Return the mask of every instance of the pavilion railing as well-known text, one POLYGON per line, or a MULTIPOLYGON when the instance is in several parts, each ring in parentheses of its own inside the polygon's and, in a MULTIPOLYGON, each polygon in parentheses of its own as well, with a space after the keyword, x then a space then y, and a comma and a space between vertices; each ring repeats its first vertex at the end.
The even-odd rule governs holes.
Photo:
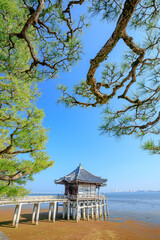
POLYGON ((98 199, 102 199, 107 198, 106 195, 102 194, 101 195, 91 194, 77 194, 79 195, 75 194, 77 195, 70 194, 72 195, 67 195, 69 199, 70 197, 71 201, 73 199, 78 199, 76 198, 83 199, 87 199, 91 198, 98 199))

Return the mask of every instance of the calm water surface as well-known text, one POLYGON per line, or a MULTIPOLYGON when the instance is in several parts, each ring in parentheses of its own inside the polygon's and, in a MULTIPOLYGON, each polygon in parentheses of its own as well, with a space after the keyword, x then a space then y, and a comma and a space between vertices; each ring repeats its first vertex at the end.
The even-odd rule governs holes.
POLYGON ((109 193, 107 194, 108 198, 108 204, 110 216, 111 221, 116 221, 117 217, 120 221, 120 218, 125 219, 129 219, 141 221, 150 223, 155 224, 160 224, 160 192, 140 192, 136 193, 132 192, 133 193, 109 193))

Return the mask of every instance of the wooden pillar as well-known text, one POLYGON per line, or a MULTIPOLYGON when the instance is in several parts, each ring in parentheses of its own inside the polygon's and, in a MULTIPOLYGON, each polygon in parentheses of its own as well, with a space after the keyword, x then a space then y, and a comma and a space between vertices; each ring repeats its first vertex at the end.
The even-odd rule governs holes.
POLYGON ((83 220, 85 220, 85 217, 86 213, 85 215, 86 211, 85 206, 85 201, 83 201, 83 210, 82 208, 83 214, 83 220))
POLYGON ((15 227, 19 227, 18 226, 20 216, 21 208, 22 204, 19 204, 18 206, 17 215, 15 223, 15 227))
POLYGON ((64 220, 66 213, 66 204, 67 203, 63 202, 63 212, 62 217, 64 220))
POLYGON ((67 219, 67 214, 68 202, 67 202, 65 206, 65 215, 67 219))
POLYGON ((102 203, 100 199, 99 201, 99 212, 101 218, 102 216, 102 203))
POLYGON ((106 215, 105 204, 105 200, 103 198, 103 216, 106 220, 106 215))
POLYGON ((40 208, 40 203, 38 203, 37 206, 36 220, 36 225, 38 225, 39 218, 40 208))
POLYGON ((72 215, 73 218, 73 204, 70 200, 70 219, 72 215))
POLYGON ((58 203, 59 205, 58 201, 57 204, 56 211, 58 214, 59 207, 58 203))
POLYGON ((15 208, 13 219, 12 225, 15 227, 18 227, 19 220, 20 216, 21 208, 22 204, 17 204, 15 208))
POLYGON ((70 220, 70 200, 68 200, 67 213, 67 220, 70 220))
POLYGON ((79 218, 79 205, 78 200, 77 198, 76 211, 77 209, 76 214, 76 221, 78 224, 79 218))
POLYGON ((35 216, 37 209, 37 204, 34 204, 33 209, 32 218, 32 222, 33 224, 35 220, 35 216))
POLYGON ((98 218, 98 203, 96 199, 95 201, 95 215, 96 221, 98 218))
POLYGON ((73 216, 74 221, 76 217, 75 211, 76 213, 75 204, 76 203, 73 203, 73 208, 72 210, 73 216))
POLYGON ((79 204, 79 221, 81 219, 83 211, 83 203, 79 204))
POLYGON ((100 186, 98 186, 98 197, 100 197, 100 186))
POLYGON ((51 217, 52 209, 53 204, 51 203, 50 202, 49 207, 48 220, 51 221, 51 217))
POLYGON ((53 222, 55 222, 56 216, 56 211, 57 203, 56 200, 53 204, 53 222))
POLYGON ((94 216, 94 210, 93 201, 91 201, 91 217, 93 220, 94 216))
POLYGON ((96 201, 94 199, 93 206, 94 206, 93 209, 94 216, 96 216, 96 201))
POLYGON ((34 221, 37 226, 38 224, 39 219, 40 207, 40 203, 35 203, 33 208, 32 219, 32 223, 34 223, 34 221))
POLYGON ((107 198, 106 201, 106 210, 107 218, 109 218, 109 214, 108 207, 107 198))
POLYGON ((89 220, 89 201, 87 199, 87 220, 89 220))
POLYGON ((17 217, 17 213, 18 205, 16 205, 15 208, 13 219, 12 225, 15 226, 15 222, 17 217))

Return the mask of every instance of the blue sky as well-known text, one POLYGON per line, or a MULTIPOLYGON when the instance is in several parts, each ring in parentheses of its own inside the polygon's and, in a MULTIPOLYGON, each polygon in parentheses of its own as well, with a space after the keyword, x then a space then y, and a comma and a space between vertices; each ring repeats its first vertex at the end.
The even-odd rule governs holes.
MULTIPOLYGON (((58 79, 48 80, 39 84, 42 95, 38 102, 38 106, 44 109, 45 115, 44 126, 50 129, 49 134, 49 139, 47 145, 47 150, 51 158, 55 162, 53 167, 45 170, 35 176, 33 182, 28 182, 27 187, 33 192, 40 193, 63 193, 64 189, 62 186, 55 185, 53 181, 71 172, 81 163, 84 168, 96 175, 108 179, 108 185, 101 190, 104 192, 119 190, 123 191, 132 190, 145 189, 160 190, 160 184, 159 172, 160 166, 160 159, 159 155, 151 155, 147 152, 142 150, 140 146, 142 144, 141 139, 137 139, 132 136, 126 136, 119 139, 112 138, 105 135, 100 135, 98 127, 102 122, 102 109, 95 108, 91 109, 83 109, 79 107, 70 109, 61 104, 57 105, 56 103, 60 93, 55 87, 60 83, 64 83, 72 88, 73 84, 85 78, 89 67, 89 62, 96 54, 110 36, 113 30, 114 25, 103 22, 97 17, 94 21, 92 19, 92 25, 84 35, 84 49, 85 55, 82 56, 82 60, 68 73, 60 73, 58 79)), ((122 50, 124 50, 124 46, 121 40, 118 45, 109 57, 109 61, 120 61, 122 50)), ((138 41, 142 33, 134 35, 138 41)), ((99 70, 96 77, 101 75, 99 70)))

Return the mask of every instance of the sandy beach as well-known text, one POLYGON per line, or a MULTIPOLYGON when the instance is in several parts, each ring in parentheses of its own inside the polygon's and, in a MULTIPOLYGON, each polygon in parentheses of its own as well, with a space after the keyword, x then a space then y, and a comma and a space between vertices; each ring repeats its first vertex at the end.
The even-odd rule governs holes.
POLYGON ((21 213, 20 222, 18 228, 16 229, 12 227, 12 220, 14 208, 10 207, 10 208, 0 207, 0 230, 10 238, 10 240, 73 240, 130 240, 149 240, 160 240, 160 225, 154 225, 137 221, 133 221, 129 220, 124 222, 123 219, 118 219, 113 223, 111 218, 110 221, 81 220, 77 223, 73 220, 62 220, 59 215, 55 223, 48 222, 47 218, 48 216, 47 209, 41 209, 39 224, 34 226, 31 222, 31 218, 32 208, 23 208, 21 213))

